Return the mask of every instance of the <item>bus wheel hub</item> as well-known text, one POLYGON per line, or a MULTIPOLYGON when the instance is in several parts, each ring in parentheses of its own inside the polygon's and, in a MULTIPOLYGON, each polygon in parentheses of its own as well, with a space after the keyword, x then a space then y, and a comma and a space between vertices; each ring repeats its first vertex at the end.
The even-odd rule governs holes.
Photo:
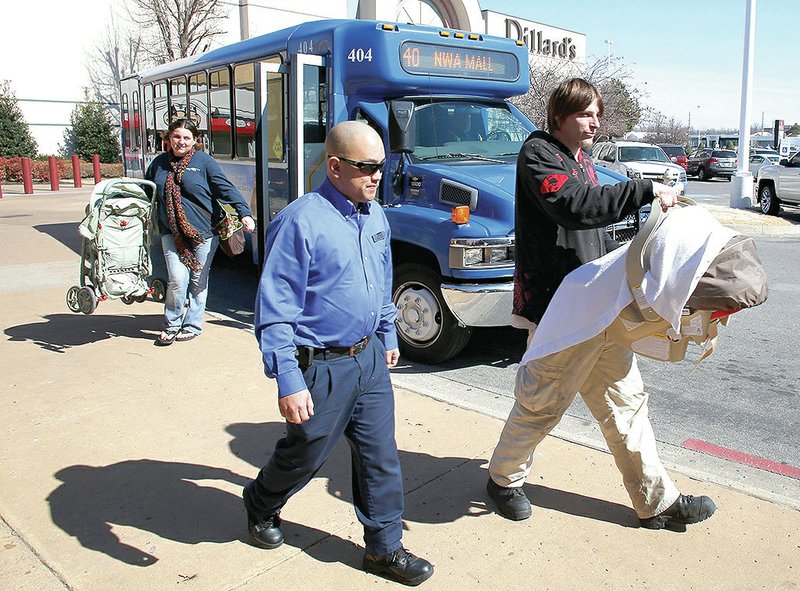
POLYGON ((398 317, 397 322, 397 327, 408 340, 415 342, 428 342, 435 339, 440 332, 441 312, 436 298, 426 289, 418 287, 409 287, 400 294, 397 300, 398 317))

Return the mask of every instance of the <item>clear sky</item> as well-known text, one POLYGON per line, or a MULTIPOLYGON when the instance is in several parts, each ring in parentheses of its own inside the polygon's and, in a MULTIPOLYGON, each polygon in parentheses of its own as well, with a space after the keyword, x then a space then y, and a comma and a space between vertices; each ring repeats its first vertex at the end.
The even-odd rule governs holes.
MULTIPOLYGON (((690 113, 692 128, 724 127, 739 129, 746 0, 480 0, 481 7, 581 33, 587 35, 587 55, 598 57, 606 56, 609 46, 604 40, 611 40, 611 54, 622 59, 632 73, 631 82, 646 94, 644 101, 647 105, 686 124, 690 113)), ((751 122, 761 124, 762 118, 768 127, 777 119, 783 119, 787 126, 800 120, 800 69, 797 64, 797 40, 800 35, 800 0, 757 0, 756 15, 755 53, 752 82, 751 122)))
MULTIPOLYGON (((646 104, 687 124, 690 111, 692 127, 738 127, 740 107, 745 8, 746 0, 480 0, 480 7, 586 34, 588 55, 605 56, 609 46, 604 41, 610 38, 612 55, 618 56, 630 67, 634 82, 646 95, 646 104)), ((0 36, 0 80, 11 80, 13 89, 19 99, 81 100, 86 85, 85 54, 102 31, 109 14, 108 4, 119 4, 100 0, 28 0, 3 3, 2 32, 0 36)), ((800 121, 800 73, 796 64, 791 67, 789 55, 796 55, 796 41, 800 33, 800 0, 758 0, 751 122, 757 123, 783 119, 787 125, 800 121)), ((67 124, 74 104, 20 102, 29 124, 67 124)), ((54 153, 63 136, 63 128, 52 125, 31 125, 42 153, 54 153)))

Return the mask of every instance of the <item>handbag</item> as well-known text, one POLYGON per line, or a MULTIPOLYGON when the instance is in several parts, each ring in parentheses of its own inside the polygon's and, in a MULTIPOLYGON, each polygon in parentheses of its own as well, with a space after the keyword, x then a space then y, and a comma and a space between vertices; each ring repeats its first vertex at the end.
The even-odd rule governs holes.
POLYGON ((219 249, 230 258, 240 254, 244 251, 245 240, 243 228, 243 224, 236 215, 232 214, 224 207, 220 205, 224 217, 214 226, 214 232, 220 239, 219 249))

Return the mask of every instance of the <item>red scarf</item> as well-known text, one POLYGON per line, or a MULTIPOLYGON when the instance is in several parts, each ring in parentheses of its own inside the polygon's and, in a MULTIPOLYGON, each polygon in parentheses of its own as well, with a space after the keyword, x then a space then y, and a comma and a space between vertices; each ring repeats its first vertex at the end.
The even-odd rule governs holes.
POLYGON ((201 270, 202 266, 195 257, 193 247, 203 243, 204 239, 197 230, 187 220, 182 204, 182 198, 180 185, 182 177, 196 149, 192 148, 181 160, 169 160, 172 171, 168 173, 165 188, 166 207, 168 222, 181 262, 191 270, 196 272, 201 270))

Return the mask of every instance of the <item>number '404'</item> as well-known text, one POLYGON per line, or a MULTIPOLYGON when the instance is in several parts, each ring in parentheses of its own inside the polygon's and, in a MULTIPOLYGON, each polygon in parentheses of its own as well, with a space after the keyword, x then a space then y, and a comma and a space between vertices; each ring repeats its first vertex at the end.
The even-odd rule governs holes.
POLYGON ((348 60, 355 63, 357 62, 360 63, 366 61, 372 62, 372 50, 373 49, 369 48, 365 50, 361 48, 351 50, 347 57, 348 60))

